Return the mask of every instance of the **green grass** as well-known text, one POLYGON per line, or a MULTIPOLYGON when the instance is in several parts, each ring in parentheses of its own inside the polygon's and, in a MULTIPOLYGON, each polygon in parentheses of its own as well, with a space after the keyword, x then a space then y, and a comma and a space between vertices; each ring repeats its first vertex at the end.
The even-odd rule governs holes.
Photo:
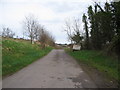
POLYGON ((103 73, 107 75, 107 76, 116 80, 118 80, 118 63, 117 59, 112 58, 109 56, 104 55, 102 52, 103 51, 96 51, 88 50, 84 50, 73 52, 69 50, 66 51, 70 54, 68 55, 70 55, 74 57, 78 62, 86 64, 93 67, 102 72, 105 72, 103 73))
POLYGON ((19 40, 7 39, 8 40, 4 39, 3 38, 2 45, 2 75, 5 76, 13 73, 19 70, 35 61, 44 56, 52 50, 52 47, 46 47, 44 50, 40 48, 40 45, 36 44, 30 44, 30 42, 26 41, 22 40, 24 41, 19 40))

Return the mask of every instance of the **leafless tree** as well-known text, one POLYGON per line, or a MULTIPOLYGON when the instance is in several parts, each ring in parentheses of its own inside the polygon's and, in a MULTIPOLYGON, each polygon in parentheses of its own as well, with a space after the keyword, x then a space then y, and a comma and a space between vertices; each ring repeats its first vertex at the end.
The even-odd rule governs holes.
POLYGON ((26 17, 24 22, 24 26, 26 33, 27 36, 30 37, 31 41, 32 44, 34 40, 36 40, 40 42, 43 48, 45 48, 46 43, 48 45, 53 45, 53 44, 55 41, 52 35, 45 29, 43 25, 40 24, 37 20, 38 19, 36 19, 32 16, 33 17, 29 16, 27 17, 26 17))
POLYGON ((37 23, 35 27, 34 36, 35 40, 39 40, 39 39, 41 35, 43 30, 44 30, 44 26, 40 25, 42 24, 37 23))
POLYGON ((43 27, 42 26, 41 32, 39 36, 39 41, 41 42, 42 48, 45 48, 45 44, 46 45, 54 46, 55 44, 55 38, 50 34, 52 33, 50 33, 43 27))
POLYGON ((47 35, 46 30, 45 32, 44 28, 42 28, 41 31, 39 38, 40 43, 41 41, 42 48, 45 48, 45 45, 48 38, 47 35))
POLYGON ((74 31, 75 32, 80 32, 80 20, 79 19, 75 19, 74 17, 73 22, 73 26, 72 27, 74 31))
POLYGON ((68 38, 71 42, 72 45, 72 42, 78 43, 80 43, 81 40, 82 38, 80 34, 80 20, 75 18, 71 21, 69 20, 65 22, 65 26, 64 31, 67 33, 68 37, 68 38), (78 42, 78 41, 79 41, 79 42, 78 42))
POLYGON ((25 17, 24 25, 25 33, 30 39, 32 44, 35 42, 33 42, 35 38, 36 27, 38 23, 37 19, 35 19, 33 15, 29 15, 28 17, 25 17))
POLYGON ((50 36, 49 36, 48 40, 48 44, 51 46, 55 46, 55 39, 52 35, 50 36))
POLYGON ((70 22, 70 20, 69 20, 65 22, 65 26, 64 31, 67 33, 68 37, 68 38, 71 42, 72 44, 72 38, 71 40, 72 34, 72 26, 70 22))
POLYGON ((3 38, 4 37, 12 38, 16 35, 15 34, 11 29, 7 27, 8 28, 3 27, 2 30, 3 28, 2 33, 3 38))

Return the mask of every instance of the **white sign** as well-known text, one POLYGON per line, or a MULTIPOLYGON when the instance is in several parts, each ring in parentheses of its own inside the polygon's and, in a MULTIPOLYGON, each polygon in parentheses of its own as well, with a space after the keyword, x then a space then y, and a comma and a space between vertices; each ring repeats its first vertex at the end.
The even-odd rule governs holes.
POLYGON ((81 48, 81 46, 79 45, 73 45, 73 50, 80 50, 81 48))

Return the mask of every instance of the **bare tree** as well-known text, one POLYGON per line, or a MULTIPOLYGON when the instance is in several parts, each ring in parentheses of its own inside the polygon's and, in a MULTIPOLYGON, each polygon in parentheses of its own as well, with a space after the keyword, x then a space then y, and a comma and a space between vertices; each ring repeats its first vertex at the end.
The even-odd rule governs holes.
POLYGON ((15 34, 11 29, 7 27, 8 28, 3 27, 2 30, 3 28, 2 33, 3 38, 4 37, 12 38, 16 35, 15 34))
POLYGON ((36 19, 32 16, 33 17, 29 16, 30 17, 26 17, 24 22, 24 26, 26 33, 27 36, 30 37, 31 41, 32 44, 34 40, 39 41, 41 44, 43 49, 44 48, 45 48, 46 43, 48 45, 53 45, 50 43, 54 43, 55 40, 54 40, 52 35, 44 28, 45 27, 41 25, 37 20, 38 19, 36 19))
POLYGON ((72 42, 77 43, 77 44, 80 43, 81 39, 82 41, 82 37, 80 33, 80 23, 79 19, 75 19, 74 17, 73 21, 67 20, 69 21, 66 21, 65 25, 65 29, 64 30, 67 34, 69 39, 71 42, 72 45, 72 42))
POLYGON ((51 46, 55 46, 55 39, 52 35, 50 36, 49 36, 48 40, 48 44, 51 46))
POLYGON ((44 26, 40 25, 42 24, 37 23, 35 27, 34 36, 35 40, 39 40, 40 37, 42 33, 42 30, 44 30, 44 26))
POLYGON ((40 28, 41 33, 40 31, 39 36, 39 40, 41 43, 43 49, 44 49, 46 45, 55 46, 55 38, 50 34, 52 33, 49 33, 43 26, 41 30, 40 28))
POLYGON ((25 33, 30 39, 32 44, 35 42, 33 42, 35 38, 35 31, 36 33, 35 29, 36 31, 36 27, 38 23, 38 21, 34 18, 35 17, 31 15, 27 17, 25 17, 24 25, 25 33))
POLYGON ((67 33, 68 37, 68 38, 71 42, 72 44, 72 37, 71 39, 72 35, 72 27, 70 21, 71 20, 69 20, 65 22, 65 26, 64 31, 67 33))
POLYGON ((47 33, 44 28, 42 28, 39 38, 39 40, 41 43, 43 50, 45 47, 46 42, 48 38, 48 37, 47 33))

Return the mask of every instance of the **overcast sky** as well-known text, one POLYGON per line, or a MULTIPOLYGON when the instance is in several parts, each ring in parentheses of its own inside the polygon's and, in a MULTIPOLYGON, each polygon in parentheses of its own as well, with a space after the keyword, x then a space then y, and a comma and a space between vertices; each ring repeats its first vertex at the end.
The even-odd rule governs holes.
MULTIPOLYGON (((17 36, 22 37, 23 26, 22 23, 25 18, 25 16, 28 16, 29 14, 33 14, 38 20, 40 23, 40 24, 44 25, 47 30, 52 33, 52 34, 55 38, 57 43, 68 43, 67 36, 63 29, 64 24, 66 19, 76 17, 80 19, 81 20, 83 13, 87 11, 87 7, 92 4, 94 3, 92 2, 96 0, 0 0, 0 27, 5 26, 5 27, 9 27, 11 29, 15 32, 17 36)), ((81 30, 82 28, 82 20, 81 22, 81 30)))

